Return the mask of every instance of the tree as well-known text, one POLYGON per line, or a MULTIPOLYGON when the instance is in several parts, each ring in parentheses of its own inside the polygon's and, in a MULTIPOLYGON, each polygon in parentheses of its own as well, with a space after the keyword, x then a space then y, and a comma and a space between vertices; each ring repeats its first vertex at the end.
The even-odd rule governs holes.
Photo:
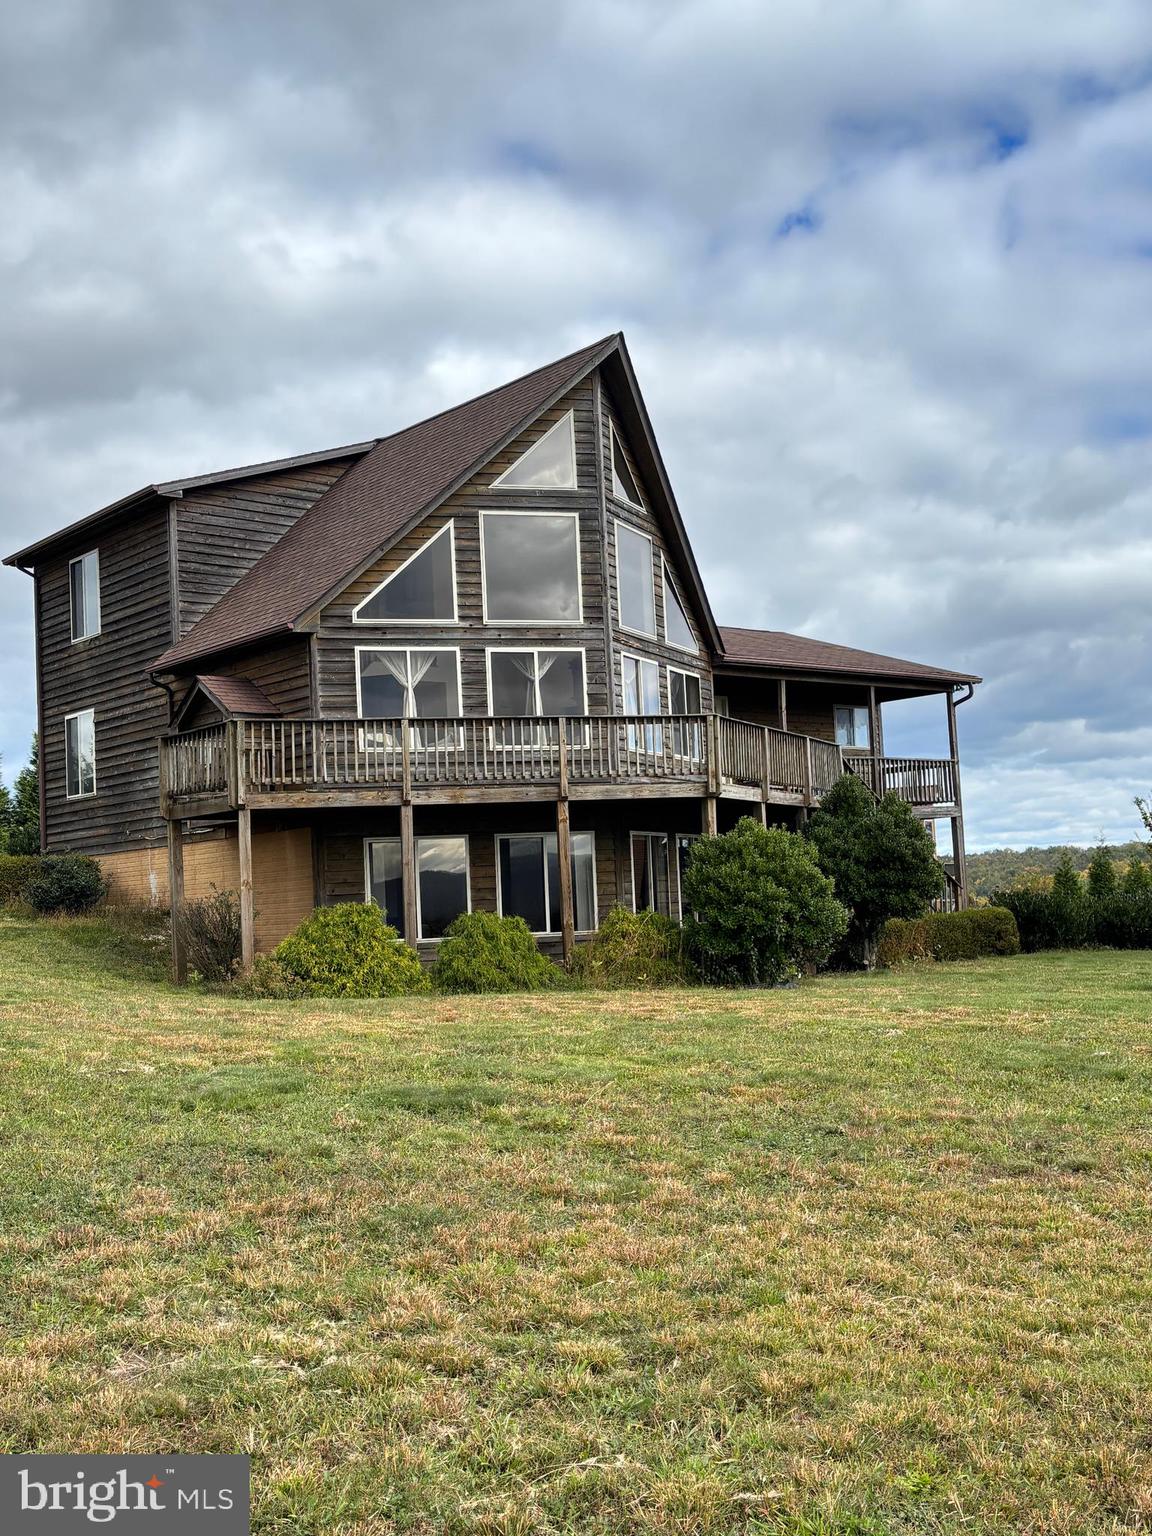
POLYGON ((1094 852, 1088 867, 1087 880, 1088 893, 1094 899, 1102 899, 1114 894, 1117 888, 1117 880, 1116 869, 1109 850, 1101 844, 1094 852))
POLYGON ((1140 797, 1135 797, 1135 803, 1147 833, 1152 839, 1152 801, 1147 801, 1140 797))
POLYGON ((11 792, 0 777, 0 853, 8 852, 8 842, 13 809, 11 792))
POLYGON ((682 906, 694 914, 686 925, 688 947, 705 981, 726 985, 760 985, 781 981, 823 964, 848 929, 848 913, 834 895, 832 881, 822 873, 812 847, 794 833, 778 828, 767 829, 757 820, 744 816, 732 831, 695 842, 685 875, 682 906))
POLYGON ((41 845, 38 749, 38 738, 33 734, 28 765, 15 778, 7 829, 7 851, 14 854, 39 854, 41 845))
POLYGON ((891 793, 878 800, 857 776, 849 773, 839 779, 810 818, 805 834, 816 850, 821 869, 833 880, 837 897, 851 909, 852 921, 847 938, 847 951, 857 963, 872 966, 880 930, 889 917, 920 917, 932 899, 942 894, 946 880, 931 837, 906 803, 891 793))
POLYGON ((1133 857, 1129 862, 1120 886, 1126 895, 1142 895, 1152 889, 1152 872, 1146 859, 1133 857))
POLYGON ((1080 877, 1068 854, 1063 854, 1053 876, 1051 891, 1053 896, 1066 900, 1077 900, 1083 895, 1083 889, 1080 877))

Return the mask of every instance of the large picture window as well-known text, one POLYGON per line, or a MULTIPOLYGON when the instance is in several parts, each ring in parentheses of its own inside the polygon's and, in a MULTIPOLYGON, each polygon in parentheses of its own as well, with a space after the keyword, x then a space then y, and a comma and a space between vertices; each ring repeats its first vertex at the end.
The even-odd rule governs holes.
MULTIPOLYGON (((561 931, 557 838, 554 833, 501 835, 497 838, 498 904, 502 916, 520 916, 534 933, 555 934, 561 931)), ((573 832, 571 836, 571 850, 574 924, 577 931, 590 931, 596 927, 596 900, 594 835, 590 832, 573 832)))
POLYGON ((652 910, 666 915, 671 915, 669 868, 669 836, 664 833, 635 833, 631 834, 632 891, 634 911, 652 910))
POLYGON ((66 716, 65 722, 66 792, 67 798, 78 798, 93 795, 96 791, 96 774, 94 712, 90 709, 66 716))
POLYGON ((454 527, 449 521, 352 611, 355 623, 404 623, 427 622, 451 623, 457 621, 454 527))
POLYGON ((98 551, 92 551, 69 561, 70 610, 71 618, 71 638, 74 642, 97 635, 101 629, 99 558, 98 551))
POLYGON ((577 514, 488 512, 481 513, 481 544, 485 622, 523 624, 529 623, 574 624, 582 621, 577 514))
POLYGON ((835 706, 835 732, 837 744, 843 747, 867 750, 870 745, 869 710, 862 706, 835 706))
POLYGON ((575 649, 508 649, 488 651, 490 713, 499 716, 566 716, 586 714, 584 651, 575 649))
MULTIPOLYGON (((440 937, 455 917, 470 909, 470 888, 468 870, 468 845, 466 836, 427 836, 416 839, 418 938, 428 939, 440 937)), ((405 932, 401 847, 400 838, 366 839, 365 846, 365 874, 366 900, 374 901, 383 908, 390 922, 408 942, 414 937, 405 932)))
POLYGON ((654 637, 656 632, 653 544, 647 536, 618 521, 615 525, 616 535, 619 622, 623 628, 654 637))
POLYGON ((430 649, 416 648, 394 649, 357 647, 358 714, 368 718, 423 718, 460 715, 459 651, 455 649, 430 649))

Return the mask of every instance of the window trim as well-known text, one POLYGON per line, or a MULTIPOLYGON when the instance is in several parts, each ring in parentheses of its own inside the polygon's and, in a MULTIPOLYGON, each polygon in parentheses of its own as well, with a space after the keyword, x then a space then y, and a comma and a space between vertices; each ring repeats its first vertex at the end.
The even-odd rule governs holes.
MULTIPOLYGON (((541 838, 545 845, 544 872, 545 898, 545 911, 549 906, 546 845, 548 837, 557 838, 556 832, 520 831, 516 832, 498 832, 493 835, 493 840, 496 880, 497 914, 505 917, 501 874, 500 843, 503 838, 541 838)), ((596 835, 594 830, 571 830, 570 837, 589 837, 591 842, 592 902, 594 926, 588 929, 574 928, 576 934, 588 934, 596 931, 598 924, 599 902, 596 861, 596 835)), ((535 938, 554 939, 561 935, 561 930, 529 930, 535 938)))
POLYGON ((362 720, 367 718, 434 719, 440 718, 461 719, 463 714, 462 674, 461 669, 461 648, 457 646, 445 646, 410 644, 389 644, 384 641, 373 644, 358 644, 353 647, 356 687, 357 718, 362 720), (403 651, 409 654, 414 650, 454 654, 456 662, 456 675, 459 712, 455 715, 446 717, 432 716, 366 717, 363 710, 360 659, 360 653, 367 651, 403 651))
POLYGON ((674 674, 687 678, 693 678, 698 682, 700 690, 700 709, 698 713, 703 714, 704 680, 703 675, 692 670, 669 663, 666 668, 668 675, 668 714, 674 717, 677 713, 672 707, 672 698, 671 679, 674 674))
POLYGON ((668 592, 671 591, 691 630, 687 608, 682 599, 679 588, 671 576, 666 555, 661 551, 661 569, 663 605, 663 640, 666 645, 681 652, 699 657, 700 649, 698 643, 688 647, 671 640, 668 631, 668 592))
POLYGON ((619 518, 614 518, 614 534, 616 578, 616 608, 617 626, 622 632, 658 642, 660 633, 656 610, 655 542, 652 536, 619 518), (620 530, 622 526, 628 531, 647 541, 649 548, 649 560, 652 567, 652 596, 653 628, 652 632, 636 629, 623 621, 620 545, 620 530))
MULTIPOLYGON (((435 838, 457 838, 463 840, 465 847, 466 912, 472 912, 471 861, 470 833, 428 833, 413 839, 417 933, 414 939, 404 939, 408 943, 439 944, 442 937, 425 938, 422 933, 422 907, 420 893, 419 847, 421 842, 435 838)), ((367 835, 363 837, 364 897, 366 904, 374 901, 371 889, 369 848, 372 843, 389 842, 400 844, 402 840, 398 834, 384 834, 373 836, 367 835)))
MULTIPOLYGON (((400 834, 384 834, 376 836, 366 835, 362 838, 363 850, 364 884, 364 896, 365 904, 373 903, 371 872, 371 845, 379 843, 392 843, 400 850, 402 841, 400 834)), ((401 853, 401 884, 403 887, 403 861, 401 853)), ((406 936, 402 936, 405 943, 410 942, 406 936)), ((401 924, 405 914, 401 913, 401 924)), ((399 926, 392 922, 392 926, 397 926, 399 932, 399 926)))
POLYGON ((844 751, 854 753, 869 754, 873 753, 871 712, 866 704, 833 703, 833 719, 834 743, 844 751), (843 744, 839 740, 837 725, 837 713, 842 710, 859 711, 864 714, 867 734, 867 743, 863 746, 843 744))
POLYGON ((352 609, 352 622, 358 625, 382 628, 394 626, 437 626, 456 625, 460 624, 455 535, 455 518, 448 520, 445 524, 421 544, 403 563, 390 573, 352 609), (449 619, 425 618, 360 618, 360 611, 438 540, 442 537, 448 531, 451 560, 453 617, 449 619))
MULTIPOLYGON (((488 717, 495 718, 492 682, 492 657, 496 654, 532 654, 536 659, 537 675, 535 680, 536 702, 540 705, 540 687, 538 671, 538 658, 540 653, 545 651, 566 654, 579 654, 582 659, 582 697, 583 707, 578 716, 565 716, 557 717, 573 719, 588 715, 587 660, 586 647, 550 645, 503 645, 485 647, 486 695, 488 717)), ((553 718, 538 707, 534 718, 553 718)))
POLYGON ((101 581, 99 549, 95 548, 70 559, 68 565, 68 587, 70 618, 70 644, 76 644, 97 637, 102 633, 102 618, 101 581), (96 565, 96 603, 95 628, 81 635, 75 633, 75 608, 73 598, 72 570, 75 565, 82 565, 88 559, 94 560, 96 565))
MULTIPOLYGON (((614 423, 610 422, 610 431, 611 437, 609 459, 609 493, 613 499, 622 505, 641 511, 647 510, 643 502, 633 502, 625 495, 616 491, 618 477, 615 466, 613 449, 619 449, 621 459, 627 464, 622 441, 614 423)), ((640 488, 630 466, 628 467, 639 496, 640 488)))
POLYGON ((517 494, 558 494, 569 493, 579 490, 579 475, 576 451, 576 439, 573 406, 530 445, 489 485, 488 489, 500 489, 517 494), (515 486, 504 483, 524 457, 558 431, 566 422, 569 428, 573 481, 571 485, 561 486, 515 486))
POLYGON ((665 839, 666 878, 669 892, 669 916, 671 912, 671 870, 672 838, 677 834, 665 831, 637 829, 629 829, 629 869, 632 912, 638 914, 640 910, 659 911, 654 907, 639 909, 636 904, 637 887, 634 857, 634 839, 638 837, 650 838, 661 837, 665 839))
POLYGON ((98 791, 95 721, 95 712, 94 707, 67 713, 64 718, 65 780, 65 796, 67 800, 81 800, 95 797, 98 791), (92 789, 73 792, 69 786, 68 751, 68 725, 70 721, 90 717, 92 738, 92 789))
POLYGON ((515 628, 576 628, 584 625, 583 573, 580 537, 580 513, 576 511, 517 508, 485 508, 479 512, 479 532, 482 620, 485 625, 515 628), (488 611, 487 578, 487 566, 484 529, 485 519, 494 516, 503 517, 568 518, 574 523, 576 532, 575 546, 578 608, 578 617, 574 619, 538 618, 516 620, 490 617, 488 611))

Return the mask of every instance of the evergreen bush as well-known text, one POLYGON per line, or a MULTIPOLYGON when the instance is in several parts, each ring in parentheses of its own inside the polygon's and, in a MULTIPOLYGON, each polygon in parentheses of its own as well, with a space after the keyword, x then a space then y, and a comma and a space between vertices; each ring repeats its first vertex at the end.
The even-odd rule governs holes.
POLYGON ((21 899, 23 887, 39 870, 41 863, 41 856, 34 854, 9 854, 0 854, 0 907, 9 906, 21 899))
POLYGON ((274 949, 273 957, 288 975, 297 979, 306 995, 326 997, 375 997, 425 993, 431 989, 429 980, 414 949, 403 942, 375 903, 345 903, 318 908, 274 949))
POLYGON ((644 987, 685 984, 692 978, 685 958, 684 937, 679 926, 669 917, 650 911, 634 913, 620 905, 609 910, 598 929, 575 953, 572 976, 580 983, 597 987, 644 987))
POLYGON ((36 869, 22 885, 19 894, 21 899, 41 914, 78 914, 90 910, 105 896, 106 884, 98 861, 86 855, 69 854, 38 859, 36 869))
POLYGON ((835 896, 832 881, 821 872, 813 846, 798 835, 778 827, 768 828, 746 816, 728 833, 696 842, 684 879, 683 906, 693 914, 686 927, 688 951, 705 981, 723 985, 752 986, 779 982, 823 965, 848 928, 849 914, 835 896))
POLYGON ((1096 849, 1089 864, 1087 874, 1087 890, 1090 897, 1095 900, 1109 897, 1116 892, 1118 884, 1116 869, 1111 856, 1107 849, 1102 846, 1096 849))
POLYGON ((439 991, 450 993, 518 992, 547 988, 555 985, 559 977, 557 967, 541 953, 527 923, 520 917, 511 916, 501 917, 490 911, 476 911, 459 915, 450 925, 441 941, 433 971, 433 983, 439 991))
POLYGON ((1022 948, 1014 914, 1002 907, 988 906, 943 913, 930 913, 918 919, 890 919, 882 931, 877 951, 878 963, 887 966, 921 960, 943 961, 1018 954, 1022 948))

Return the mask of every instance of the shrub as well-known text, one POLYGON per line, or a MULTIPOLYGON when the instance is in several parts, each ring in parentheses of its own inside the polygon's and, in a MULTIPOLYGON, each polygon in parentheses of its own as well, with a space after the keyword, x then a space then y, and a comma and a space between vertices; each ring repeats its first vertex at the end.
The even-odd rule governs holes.
POLYGON ((944 913, 930 913, 918 919, 891 919, 883 928, 877 950, 878 963, 887 966, 927 959, 943 961, 1018 954, 1021 946, 1015 918, 1011 912, 1002 907, 989 906, 944 913))
POLYGON ((595 934, 576 950, 573 967, 574 978, 588 985, 602 987, 642 987, 683 984, 691 978, 685 959, 683 932, 672 919, 651 911, 635 913, 617 905, 609 911, 595 934))
POLYGON ((519 917, 501 917, 491 911, 463 913, 451 923, 441 941, 433 973, 434 984, 441 991, 451 993, 513 992, 539 989, 554 985, 558 977, 557 967, 541 953, 525 921, 519 917))
POLYGON ((1131 895, 1137 895, 1147 891, 1152 891, 1152 871, 1144 858, 1134 857, 1129 862, 1121 883, 1121 888, 1124 893, 1131 895))
POLYGON ((401 940, 376 904, 347 903, 319 908, 273 950, 273 958, 299 982, 308 996, 378 997, 422 993, 430 990, 430 983, 415 951, 401 940))
POLYGON ((1016 919, 1022 949, 1029 952, 1047 949, 1084 947, 1096 941, 1093 905, 1082 891, 1077 876, 1077 888, 1074 895, 1056 891, 1055 882, 1051 891, 1019 890, 996 893, 993 903, 1010 911, 1016 919))
POLYGON ((24 883, 20 892, 21 898, 41 914, 67 913, 76 914, 88 911, 102 899, 107 888, 98 861, 86 855, 70 854, 54 857, 45 857, 37 861, 39 867, 24 883))
POLYGON ((241 928, 239 899, 232 891, 214 889, 210 897, 187 901, 177 919, 189 967, 210 983, 231 980, 241 955, 241 928))
POLYGON ((1053 896, 1066 901, 1081 897, 1084 889, 1079 874, 1069 855, 1066 851, 1061 856, 1053 875, 1050 892, 1053 896))
POLYGON ((1093 903, 1094 941, 1098 944, 1119 949, 1152 948, 1152 888, 1137 892, 1117 891, 1099 898, 1093 903))
POLYGON ((1087 884, 1088 894, 1095 900, 1106 898, 1114 894, 1118 884, 1115 866, 1107 848, 1101 845, 1094 852, 1088 867, 1087 876, 1087 884))
POLYGON ((9 906, 21 898, 23 886, 39 871, 41 859, 38 854, 0 854, 0 906, 9 906))
POLYGON ((249 998, 276 999, 293 999, 309 995, 305 984, 288 970, 284 964, 273 955, 265 954, 256 956, 251 972, 235 981, 234 990, 237 995, 249 998))
POLYGON ((907 804, 891 793, 878 800, 857 776, 847 773, 838 780, 811 817, 804 833, 814 846, 821 870, 834 880, 836 896, 850 909, 852 919, 845 946, 846 955, 858 964, 873 964, 877 939, 885 922, 892 917, 912 918, 923 915, 930 901, 942 893, 946 880, 936 856, 933 840, 907 804))
POLYGON ((832 881, 821 872, 813 847, 798 835, 778 827, 768 828, 746 816, 728 833, 696 842, 684 879, 684 906, 694 914, 686 929, 689 952, 705 981, 725 985, 758 985, 778 982, 823 964, 847 931, 850 916, 834 895, 832 881))

